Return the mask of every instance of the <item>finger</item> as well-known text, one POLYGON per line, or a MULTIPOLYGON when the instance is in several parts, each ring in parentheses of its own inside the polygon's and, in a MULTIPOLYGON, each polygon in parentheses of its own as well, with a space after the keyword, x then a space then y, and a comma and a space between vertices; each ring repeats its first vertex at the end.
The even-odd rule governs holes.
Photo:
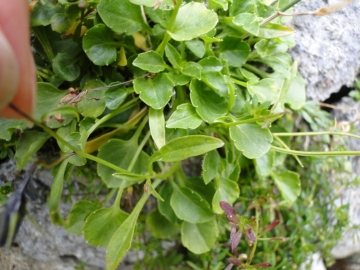
MULTIPOLYGON (((34 63, 31 52, 30 46, 29 15, 27 1, 21 0, 14 0, 10 1, 6 0, 0 0, 0 25, 4 35, 7 39, 13 50, 16 58, 19 72, 19 79, 17 89, 14 97, 11 102, 14 105, 26 113, 32 115, 35 107, 36 89, 36 81, 34 63)), ((19 114, 7 106, 0 111, 0 116, 4 117, 21 118, 19 114)))

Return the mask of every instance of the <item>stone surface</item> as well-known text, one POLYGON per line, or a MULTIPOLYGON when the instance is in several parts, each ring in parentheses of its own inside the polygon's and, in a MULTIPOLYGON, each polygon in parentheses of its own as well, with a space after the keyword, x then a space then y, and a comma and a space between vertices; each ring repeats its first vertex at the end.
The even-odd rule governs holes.
MULTIPOLYGON (((296 45, 290 52, 294 59, 298 60, 299 66, 299 71, 307 82, 307 97, 318 101, 322 101, 330 97, 331 94, 339 91, 342 86, 352 86, 355 78, 360 70, 360 1, 356 1, 344 9, 332 14, 324 16, 302 16, 294 17, 290 25, 296 30, 295 35, 296 45)), ((328 1, 316 0, 307 1, 303 1, 294 6, 294 12, 312 11, 341 1, 338 0, 330 0, 328 1)))

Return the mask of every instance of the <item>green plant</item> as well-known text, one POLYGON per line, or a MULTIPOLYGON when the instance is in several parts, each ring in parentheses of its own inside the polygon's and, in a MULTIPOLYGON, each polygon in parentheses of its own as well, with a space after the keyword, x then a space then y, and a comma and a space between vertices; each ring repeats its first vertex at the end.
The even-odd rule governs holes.
MULTIPOLYGON (((283 25, 277 10, 284 12, 297 2, 279 1, 274 5, 268 5, 260 0, 239 1, 211 0, 206 4, 201 1, 114 0, 86 1, 59 1, 38 1, 31 13, 31 19, 38 79, 38 102, 34 117, 23 115, 28 120, 36 124, 35 128, 27 130, 21 121, 1 119, 0 135, 2 140, 16 140, 15 157, 18 169, 22 169, 51 136, 56 139, 60 157, 55 163, 43 165, 53 167, 54 179, 49 200, 49 211, 53 223, 65 227, 68 232, 82 235, 90 245, 107 247, 106 261, 107 269, 115 269, 132 245, 138 219, 155 238, 179 240, 192 254, 187 264, 195 269, 200 261, 212 252, 222 259, 232 254, 218 242, 227 238, 225 229, 229 226, 219 202, 224 201, 231 205, 242 201, 241 210, 253 215, 254 209, 259 212, 253 222, 267 222, 261 226, 274 222, 275 212, 290 219, 294 218, 289 210, 301 193, 300 179, 296 165, 286 159, 288 153, 301 165, 298 155, 319 156, 358 155, 356 151, 325 151, 311 152, 290 150, 290 136, 329 135, 349 135, 339 132, 296 133, 292 111, 300 110, 305 104, 305 82, 297 71, 297 66, 286 51, 294 44, 290 35, 294 30, 283 25), (64 183, 73 191, 70 176, 74 170, 86 175, 92 174, 88 170, 94 166, 101 183, 94 182, 94 176, 82 185, 88 194, 74 204, 65 220, 61 215, 59 209, 64 183), (185 176, 180 161, 204 154, 201 176, 192 178, 185 176), (151 194, 157 201, 151 213, 142 211, 151 194), (13 133, 17 129, 24 130, 20 135, 13 133), (98 195, 105 191, 105 198, 98 195)), ((253 261, 255 265, 263 262, 261 258, 268 257, 271 265, 288 265, 289 252, 278 244, 259 243, 253 261)), ((149 259, 149 267, 167 267, 160 255, 154 260, 149 259)), ((219 269, 225 263, 214 260, 205 265, 209 269, 219 269)), ((289 232, 282 226, 286 238, 289 232)), ((20 113, 22 108, 12 107, 20 113)), ((140 248, 142 241, 135 241, 140 248)), ((172 262, 179 262, 175 255, 172 262)), ((292 263, 300 263, 302 258, 292 263)))

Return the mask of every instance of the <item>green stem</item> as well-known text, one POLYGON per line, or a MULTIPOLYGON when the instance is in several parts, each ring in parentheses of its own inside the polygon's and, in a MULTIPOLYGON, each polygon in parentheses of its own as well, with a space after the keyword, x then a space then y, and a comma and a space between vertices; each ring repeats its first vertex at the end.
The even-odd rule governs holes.
POLYGON ((148 140, 150 137, 150 132, 149 130, 138 147, 131 161, 131 162, 128 167, 128 171, 131 171, 143 148, 145 144, 148 140))
POLYGON ((360 136, 354 134, 342 132, 324 131, 322 132, 305 132, 287 133, 273 133, 273 135, 281 137, 284 136, 310 136, 327 135, 335 135, 352 137, 358 139, 360 139, 360 136))
POLYGON ((234 122, 230 123, 224 123, 224 125, 229 126, 239 125, 247 123, 251 123, 253 122, 266 120, 274 118, 277 118, 283 115, 283 113, 276 113, 278 114, 274 114, 266 116, 262 116, 248 119, 234 122))
POLYGON ((262 79, 267 78, 270 76, 267 73, 260 70, 254 66, 248 64, 244 64, 243 67, 248 70, 260 76, 262 79))
POLYGON ((165 49, 165 47, 167 43, 171 38, 168 32, 170 31, 171 32, 173 28, 178 12, 182 4, 183 0, 177 0, 173 11, 172 16, 170 20, 168 25, 167 30, 163 39, 163 40, 156 50, 161 56, 163 56, 165 49))
POLYGON ((312 152, 306 151, 301 151, 284 149, 279 147, 273 146, 271 146, 271 149, 278 152, 288 154, 302 156, 328 156, 326 157, 335 156, 360 156, 360 151, 333 151, 325 152, 316 151, 312 152))
POLYGON ((247 261, 247 264, 250 265, 254 256, 256 250, 258 239, 259 220, 258 206, 256 206, 255 209, 255 216, 256 226, 254 232, 254 233, 256 236, 256 240, 251 251, 251 255, 250 253, 249 257, 247 261))
POLYGON ((114 117, 122 112, 127 110, 133 106, 134 106, 134 103, 139 99, 137 98, 135 99, 133 99, 127 103, 121 106, 117 109, 109 113, 96 122, 87 132, 87 136, 90 136, 91 133, 95 131, 97 127, 98 127, 103 123, 114 117))
POLYGON ((247 87, 247 83, 245 82, 243 82, 239 80, 235 79, 231 77, 229 78, 236 84, 237 84, 246 88, 247 87))
MULTIPOLYGON (((290 150, 290 148, 277 136, 273 134, 273 137, 286 149, 290 150)), ((303 167, 304 167, 302 163, 299 158, 295 155, 293 155, 293 156, 302 168, 303 167)))

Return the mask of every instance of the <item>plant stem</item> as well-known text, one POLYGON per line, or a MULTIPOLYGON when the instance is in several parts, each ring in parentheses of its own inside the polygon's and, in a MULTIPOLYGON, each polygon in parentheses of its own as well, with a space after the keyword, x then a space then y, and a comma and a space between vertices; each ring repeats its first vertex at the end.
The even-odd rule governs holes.
POLYGON ((279 147, 273 146, 271 146, 271 149, 278 152, 288 154, 302 156, 329 156, 327 157, 334 156, 360 156, 360 151, 333 151, 325 152, 316 151, 312 152, 306 151, 301 151, 284 149, 279 147))
POLYGON ((352 137, 358 139, 360 139, 360 136, 354 134, 342 132, 326 131, 322 131, 324 132, 305 132, 287 133, 273 133, 273 135, 281 137, 282 136, 309 136, 328 135, 335 135, 352 137))
POLYGON ((275 114, 264 116, 257 117, 244 120, 234 122, 230 123, 224 123, 224 125, 229 126, 239 125, 247 123, 250 123, 258 121, 266 120, 274 118, 277 118, 283 115, 283 113, 278 113, 276 114, 275 114))
POLYGON ((248 70, 260 76, 262 79, 267 78, 269 77, 267 73, 263 71, 259 70, 259 69, 252 65, 246 64, 244 64, 243 67, 248 70))
POLYGON ((251 251, 251 255, 250 253, 249 257, 247 261, 247 264, 249 264, 251 263, 255 253, 258 240, 258 236, 259 222, 259 218, 258 207, 256 204, 255 209, 255 216, 256 226, 254 232, 254 233, 256 236, 256 240, 251 251))
MULTIPOLYGON (((286 149, 290 150, 290 148, 277 136, 273 134, 273 137, 286 149)), ((299 158, 295 155, 293 155, 293 156, 302 168, 303 167, 304 167, 302 163, 299 158)))
POLYGON ((179 10, 182 4, 183 0, 177 0, 174 8, 173 13, 168 25, 167 30, 163 39, 163 40, 156 50, 161 56, 163 56, 166 44, 171 38, 168 32, 169 30, 170 32, 173 30, 173 26, 177 16, 179 10))

